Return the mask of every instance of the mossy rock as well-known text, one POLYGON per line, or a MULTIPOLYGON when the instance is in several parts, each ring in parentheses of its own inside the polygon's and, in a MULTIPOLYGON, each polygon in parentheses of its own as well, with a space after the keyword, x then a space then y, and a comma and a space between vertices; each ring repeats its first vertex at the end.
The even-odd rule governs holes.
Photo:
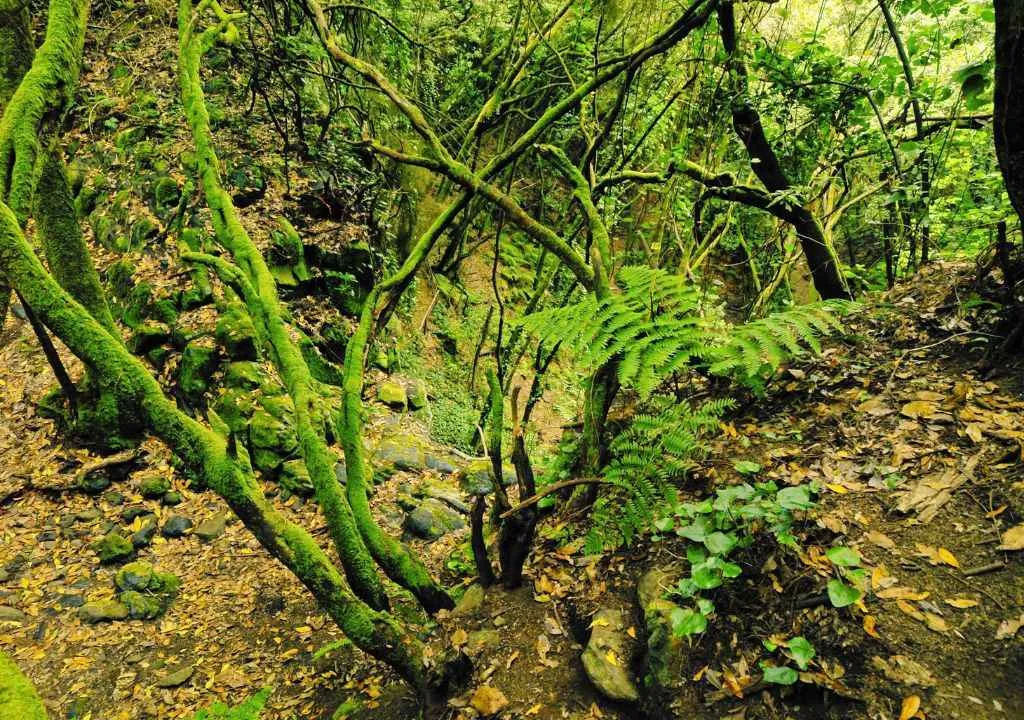
POLYGON ((153 200, 155 212, 162 217, 169 215, 177 206, 181 197, 181 191, 177 182, 168 176, 164 176, 157 179, 153 186, 153 200))
POLYGON ((94 544, 93 547, 99 558, 101 564, 112 564, 125 561, 134 555, 135 550, 131 542, 118 532, 112 531, 94 544))
MULTIPOLYGON (((494 491, 494 477, 491 460, 487 458, 478 458, 471 461, 457 472, 456 479, 465 493, 472 496, 487 495, 494 491)), ((503 466, 502 486, 509 487, 516 482, 515 470, 508 466, 503 466)))
POLYGON ((171 483, 169 479, 161 474, 150 474, 141 480, 139 487, 139 492, 144 498, 151 499, 158 499, 163 497, 171 488, 171 483))
POLYGON ((380 384, 377 388, 377 400, 394 409, 403 411, 406 409, 407 401, 406 389, 400 383, 392 381, 387 381, 380 384))
POLYGON ((123 620, 129 618, 129 610, 122 602, 111 599, 87 602, 78 608, 77 612, 80 619, 84 622, 92 624, 107 621, 123 620))
POLYGON ((239 303, 232 303, 226 311, 220 316, 215 329, 215 336, 217 341, 225 350, 228 356, 235 360, 256 360, 258 355, 257 350, 257 334, 251 318, 245 308, 239 303))
POLYGON ((127 608, 129 618, 141 620, 156 619, 165 609, 159 598, 131 590, 122 592, 118 596, 118 601, 127 608))
POLYGON ((145 321, 137 326, 129 342, 129 348, 135 355, 145 355, 160 347, 170 339, 171 330, 167 324, 155 321, 145 321))
POLYGON ((289 493, 303 497, 310 497, 314 495, 315 489, 307 469, 303 461, 299 459, 293 459, 282 463, 278 481, 280 487, 289 493))
POLYGON ((131 224, 129 235, 129 249, 140 250, 145 248, 150 240, 156 237, 159 233, 159 227, 157 223, 148 217, 141 217, 131 224))
POLYGON ((145 592, 157 594, 162 593, 176 594, 180 586, 180 579, 172 573, 160 572, 155 569, 151 563, 139 560, 124 565, 115 575, 115 587, 121 591, 132 591, 145 592))
POLYGON ((414 536, 429 540, 434 540, 448 533, 465 527, 465 522, 461 515, 439 500, 429 498, 424 501, 406 517, 403 526, 408 533, 414 536))
POLYGON ((214 409, 217 414, 225 423, 233 433, 239 433, 245 430, 253 414, 257 408, 259 399, 257 393, 236 388, 229 388, 218 398, 214 405, 214 409))
POLYGON ((254 390, 260 388, 263 372, 259 364, 251 361, 234 361, 227 365, 224 373, 223 384, 228 387, 246 390, 254 390))
POLYGON ((374 452, 374 460, 377 465, 389 466, 399 470, 410 471, 422 471, 426 466, 426 453, 421 439, 413 435, 399 435, 384 439, 374 452))
POLYGON ((264 169, 247 158, 233 166, 227 173, 227 184, 235 188, 231 198, 238 208, 244 208, 253 204, 262 198, 266 192, 267 184, 264 169))
POLYGON ((209 388, 211 379, 217 368, 219 360, 217 349, 209 346, 192 343, 187 346, 182 353, 177 374, 178 387, 189 398, 195 400, 202 398, 209 388))
POLYGON ((420 410, 428 406, 427 388, 425 383, 420 380, 413 380, 408 383, 406 389, 406 394, 409 408, 413 410, 420 410))
POLYGON ((249 434, 253 466, 266 473, 277 473, 283 462, 298 450, 298 442, 291 424, 279 420, 262 408, 255 411, 249 422, 249 434))
POLYGON ((149 304, 146 310, 147 316, 160 322, 170 325, 174 325, 177 321, 179 314, 176 302, 172 297, 165 296, 152 299, 149 304))

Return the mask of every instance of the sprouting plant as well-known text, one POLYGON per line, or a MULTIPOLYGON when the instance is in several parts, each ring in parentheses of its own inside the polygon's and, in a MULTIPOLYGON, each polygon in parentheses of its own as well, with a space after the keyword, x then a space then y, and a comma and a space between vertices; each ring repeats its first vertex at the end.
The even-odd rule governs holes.
POLYGON ((811 662, 816 655, 816 651, 812 644, 803 636, 796 636, 786 640, 778 640, 770 639, 764 640, 762 644, 768 652, 774 653, 779 651, 782 656, 783 664, 761 661, 760 666, 763 672, 763 680, 767 683, 783 685, 791 685, 796 682, 799 676, 797 670, 785 663, 792 661, 800 671, 807 670, 811 662))
POLYGON ((846 607, 860 600, 863 594, 861 588, 866 584, 867 574, 865 569, 861 568, 861 557, 857 551, 845 546, 836 546, 831 548, 826 552, 826 556, 833 566, 837 576, 829 580, 827 584, 827 591, 830 602, 836 608, 846 607))
POLYGON ((714 604, 700 594, 719 587, 742 574, 742 566, 728 558, 735 550, 750 547, 760 533, 768 531, 782 547, 796 548, 796 541, 791 531, 795 519, 794 512, 806 510, 814 506, 811 496, 813 490, 808 484, 780 489, 771 481, 752 485, 746 483, 717 490, 715 496, 696 503, 679 503, 672 507, 671 513, 657 520, 655 524, 660 533, 673 533, 690 541, 687 553, 690 573, 679 581, 671 593, 675 597, 694 604, 678 608, 670 618, 674 635, 682 637, 701 633, 706 629, 708 617, 714 613, 714 604))

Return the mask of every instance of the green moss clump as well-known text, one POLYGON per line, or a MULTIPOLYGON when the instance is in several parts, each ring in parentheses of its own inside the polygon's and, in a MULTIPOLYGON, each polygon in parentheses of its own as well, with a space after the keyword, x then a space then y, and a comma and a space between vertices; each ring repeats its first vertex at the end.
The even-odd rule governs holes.
POLYGON ((188 345, 182 353, 177 374, 178 387, 190 400, 199 401, 210 387, 210 381, 217 367, 219 360, 216 348, 193 343, 188 345))
POLYGON ((130 558, 134 555, 134 549, 132 543, 118 532, 112 531, 94 544, 93 548, 99 557, 100 564, 112 564, 126 560, 130 558))
POLYGON ((256 360, 258 356, 257 349, 258 345, 256 329, 249 314, 241 303, 232 303, 220 317, 216 325, 215 336, 218 343, 223 347, 230 358, 237 360, 256 360))

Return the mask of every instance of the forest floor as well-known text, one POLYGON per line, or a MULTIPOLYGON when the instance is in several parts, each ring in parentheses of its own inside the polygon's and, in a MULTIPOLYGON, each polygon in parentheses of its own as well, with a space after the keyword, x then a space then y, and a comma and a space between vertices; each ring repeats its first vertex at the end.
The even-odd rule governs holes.
MULTIPOLYGON (((1019 554, 998 549, 1002 533, 1024 521, 1024 483, 1021 367, 1008 364, 980 378, 973 331, 954 303, 959 268, 938 263, 886 296, 872 298, 851 322, 846 342, 832 344, 822 355, 785 371, 765 397, 731 413, 706 464, 681 490, 701 497, 711 485, 739 482, 734 462, 747 459, 762 466, 758 476, 784 485, 816 480, 823 491, 799 530, 801 553, 776 554, 757 547, 741 559, 745 574, 714 597, 719 611, 686 656, 690 680, 676 710, 682 718, 894 718, 920 700, 919 718, 1024 718, 1024 640, 1016 634, 1024 620, 1024 568, 1019 554), (863 605, 834 610, 821 595, 829 572, 821 553, 835 543, 859 550, 873 586, 863 605), (758 661, 765 658, 764 639, 805 635, 818 651, 810 670, 789 689, 758 683, 758 661)), ((113 569, 98 565, 89 544, 123 521, 123 508, 146 504, 162 523, 171 512, 202 522, 227 510, 212 494, 194 492, 171 471, 169 453, 156 443, 145 444, 145 468, 111 489, 122 496, 90 495, 71 489, 79 464, 93 459, 85 451, 61 444, 50 422, 35 414, 35 404, 52 383, 27 324, 10 318, 0 341, 0 648, 11 654, 34 682, 56 718, 183 718, 216 700, 238 701, 264 687, 274 687, 267 718, 327 718, 347 698, 364 702, 353 717, 413 718, 413 701, 388 670, 340 642, 341 636, 287 572, 236 522, 209 543, 194 537, 156 538, 142 556, 183 579, 180 595, 160 620, 86 624, 76 614, 81 602, 113 596, 113 569), (170 476, 184 501, 172 509, 140 497, 134 476, 153 472, 170 476)), ((643 654, 635 584, 645 569, 673 566, 686 550, 675 541, 643 541, 623 552, 584 556, 573 518, 546 518, 523 590, 491 590, 479 608, 440 617, 431 640, 465 648, 475 659, 474 679, 453 702, 453 715, 471 717, 470 696, 481 684, 500 689, 510 702, 502 717, 571 718, 636 717, 634 709, 604 701, 582 674, 579 656, 592 613, 601 607, 622 608, 632 620, 632 668, 643 654)), ((456 551, 467 531, 457 530, 434 542, 412 541, 437 575, 464 588, 456 551)), ((398 472, 378 489, 373 502, 381 522, 397 532, 402 521, 393 500, 423 473, 398 472)), ((286 511, 322 536, 323 524, 312 504, 293 497, 286 511)), ((380 412, 371 432, 417 431, 413 419, 380 412)))

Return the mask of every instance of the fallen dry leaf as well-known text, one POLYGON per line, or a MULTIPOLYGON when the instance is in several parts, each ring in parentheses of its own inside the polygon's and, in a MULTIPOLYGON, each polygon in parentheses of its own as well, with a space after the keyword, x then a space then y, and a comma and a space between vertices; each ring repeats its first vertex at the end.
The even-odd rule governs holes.
POLYGON ((1020 524, 1003 532, 1001 543, 998 547, 999 550, 1014 551, 1024 549, 1024 524, 1020 524))
POLYGON ((1005 620, 998 626, 995 637, 998 640, 1013 638, 1024 624, 1024 613, 1018 618, 1005 620))
POLYGON ((956 609, 965 609, 975 607, 979 605, 979 601, 965 598, 950 598, 943 601, 956 609))
POLYGON ((909 720, 917 714, 921 705, 920 697, 916 695, 912 695, 905 698, 902 703, 901 712, 899 716, 899 720, 909 720))
POLYGON ((865 536, 868 541, 878 546, 888 550, 894 550, 897 544, 888 536, 878 531, 869 531, 865 536))
POLYGON ((876 629, 876 618, 872 615, 865 615, 863 618, 863 628, 868 635, 877 639, 881 639, 876 629))
POLYGON ((495 715, 507 706, 509 702, 505 695, 499 689, 486 685, 478 687, 474 693, 470 701, 471 706, 484 717, 487 717, 495 715))

